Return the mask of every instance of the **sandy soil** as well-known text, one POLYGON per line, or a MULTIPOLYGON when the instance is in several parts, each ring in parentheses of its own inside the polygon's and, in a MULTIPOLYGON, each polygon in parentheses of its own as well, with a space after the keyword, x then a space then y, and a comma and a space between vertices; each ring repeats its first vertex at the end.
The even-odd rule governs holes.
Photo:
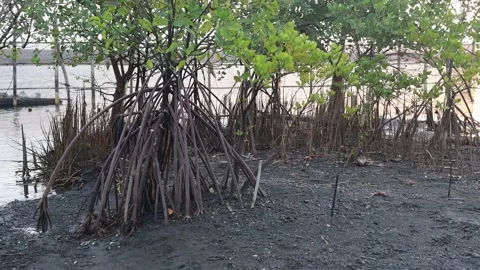
MULTIPOLYGON (((480 269, 480 219, 479 182, 458 179, 453 182, 451 199, 447 199, 448 176, 422 171, 402 163, 383 163, 379 161, 368 167, 352 165, 345 168, 330 160, 314 159, 307 167, 300 155, 292 154, 290 159, 274 164, 263 170, 261 185, 270 195, 269 199, 258 198, 255 208, 240 209, 236 200, 228 202, 232 211, 216 202, 215 196, 206 197, 206 213, 187 223, 175 220, 167 226, 155 224, 146 218, 145 223, 132 238, 126 238, 117 232, 101 239, 91 237, 80 240, 75 239, 75 229, 81 217, 75 219, 80 206, 88 194, 90 184, 82 189, 51 197, 50 206, 53 222, 53 229, 44 234, 34 232, 35 223, 32 217, 36 201, 15 201, 0 210, 0 269, 480 269), (340 177, 335 215, 330 218, 330 213, 335 177, 338 172, 340 177)), ((245 203, 250 204, 252 196, 245 194, 245 203)))

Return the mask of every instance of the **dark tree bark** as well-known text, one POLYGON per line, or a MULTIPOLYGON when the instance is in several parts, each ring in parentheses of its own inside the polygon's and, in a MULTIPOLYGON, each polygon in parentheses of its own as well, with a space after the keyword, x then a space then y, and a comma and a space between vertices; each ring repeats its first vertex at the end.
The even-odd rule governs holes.
MULTIPOLYGON (((128 81, 132 76, 136 66, 132 63, 129 63, 126 71, 123 67, 123 64, 121 60, 112 56, 110 58, 116 81, 116 86, 115 91, 113 97, 114 102, 118 100, 124 96, 126 87, 128 81)), ((123 103, 119 102, 112 107, 111 116, 111 123, 112 134, 114 141, 117 134, 118 121, 123 110, 123 103)))

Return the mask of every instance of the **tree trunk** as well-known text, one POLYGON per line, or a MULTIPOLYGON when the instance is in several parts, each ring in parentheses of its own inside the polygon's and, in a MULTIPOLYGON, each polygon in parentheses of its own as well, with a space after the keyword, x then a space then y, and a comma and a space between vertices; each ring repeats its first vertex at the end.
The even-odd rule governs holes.
MULTIPOLYGON (((235 151, 241 155, 245 155, 245 141, 247 132, 248 122, 248 114, 249 114, 247 106, 247 92, 248 90, 247 83, 243 82, 240 87, 238 97, 239 102, 238 104, 239 106, 237 110, 237 118, 235 121, 235 141, 234 143, 235 151)), ((239 163, 235 161, 234 165, 234 169, 235 179, 239 179, 239 163)), ((235 190, 235 185, 239 183, 234 183, 234 181, 232 177, 231 188, 232 194, 235 190)))
MULTIPOLYGON (((128 64, 128 68, 125 72, 122 61, 112 56, 111 55, 110 59, 115 76, 116 80, 116 86, 115 91, 113 97, 114 102, 121 98, 125 95, 125 91, 128 80, 131 78, 136 66, 131 63, 128 64)), ((119 124, 119 120, 123 110, 123 102, 120 102, 112 107, 110 123, 112 132, 112 136, 114 143, 117 136, 117 131, 119 124)))
POLYGON ((453 61, 448 59, 446 69, 447 69, 446 74, 446 84, 447 86, 445 92, 446 103, 446 107, 443 113, 441 118, 440 123, 435 130, 435 133, 432 139, 431 144, 435 144, 439 139, 444 138, 445 132, 447 135, 447 139, 451 138, 453 133, 458 133, 458 122, 456 121, 456 117, 454 109, 455 107, 455 98, 451 83, 452 83, 452 79, 453 61))
POLYGON ((345 108, 344 100, 345 98, 342 89, 343 78, 335 73, 332 79, 332 83, 331 90, 336 93, 329 99, 328 104, 325 122, 326 138, 326 151, 332 151, 339 148, 344 142, 344 132, 342 128, 342 114, 345 108))
POLYGON ((433 110, 432 101, 428 101, 428 104, 426 110, 426 119, 427 131, 433 131, 434 129, 435 124, 433 114, 433 110))

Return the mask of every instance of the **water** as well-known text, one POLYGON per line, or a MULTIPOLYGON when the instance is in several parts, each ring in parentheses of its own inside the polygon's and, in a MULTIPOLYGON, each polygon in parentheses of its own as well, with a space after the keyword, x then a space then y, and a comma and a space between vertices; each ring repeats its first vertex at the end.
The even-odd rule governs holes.
MULTIPOLYGON (((23 125, 28 148, 38 146, 45 140, 42 128, 47 128, 51 117, 62 115, 66 106, 62 105, 58 108, 51 106, 32 107, 31 113, 28 108, 0 109, 0 144, 2 148, 0 152, 0 206, 14 200, 39 198, 44 190, 43 185, 39 185, 36 193, 33 186, 29 185, 25 189, 21 181, 21 174, 15 173, 22 170, 21 131, 21 126, 23 125)), ((38 67, 30 65, 17 66, 18 74, 17 82, 19 95, 34 97, 39 92, 43 98, 53 98, 55 94, 53 89, 54 85, 54 71, 51 67, 45 66, 38 67)), ((90 66, 78 66, 74 68, 68 67, 69 80, 72 87, 71 97, 74 99, 81 96, 78 90, 84 87, 91 87, 89 82, 84 84, 84 80, 88 80, 90 76, 90 66)), ((12 82, 12 66, 0 66, 0 93, 12 94, 11 86, 12 82)), ((101 66, 95 69, 97 83, 105 86, 111 86, 113 75, 101 66)), ((60 90, 60 98, 66 99, 66 90, 60 90)), ((86 90, 86 100, 90 102, 91 92, 86 90)), ((29 167, 33 169, 32 157, 29 152, 29 167)), ((102 103, 102 98, 97 94, 97 103, 102 103)), ((63 76, 60 71, 60 82, 63 83, 63 76)))
POLYGON ((48 116, 55 112, 55 107, 52 106, 34 108, 31 113, 25 108, 6 110, 0 110, 0 143, 2 146, 2 151, 0 151, 0 205, 2 205, 16 199, 31 198, 37 198, 44 188, 40 185, 36 194, 32 187, 28 187, 29 195, 25 195, 24 187, 19 187, 16 182, 21 183, 21 175, 17 174, 16 171, 21 171, 22 167, 21 134, 21 126, 23 123, 25 135, 27 133, 27 148, 32 145, 37 145, 43 136, 42 131, 40 127, 47 124, 48 116))

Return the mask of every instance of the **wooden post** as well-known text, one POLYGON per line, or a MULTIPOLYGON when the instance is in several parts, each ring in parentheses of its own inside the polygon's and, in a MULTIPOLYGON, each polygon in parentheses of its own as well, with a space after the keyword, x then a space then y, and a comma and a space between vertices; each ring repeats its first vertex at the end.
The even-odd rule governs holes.
POLYGON ((67 103, 69 107, 71 104, 70 92, 70 88, 67 71, 64 63, 63 58, 62 52, 60 48, 58 37, 58 30, 57 26, 59 22, 55 21, 54 30, 54 46, 56 59, 56 66, 58 71, 58 67, 59 65, 62 69, 63 74, 64 78, 64 84, 66 89, 67 97, 67 103))
POLYGON ((133 89, 133 79, 132 77, 129 81, 129 84, 130 92, 128 93, 132 94, 134 92, 133 89))
POLYGON ((58 65, 56 64, 54 68, 54 72, 55 72, 54 76, 55 90, 55 105, 58 106, 60 105, 59 90, 59 76, 58 65))
MULTIPOLYGON (((86 118, 87 118, 86 114, 87 110, 86 97, 86 93, 85 80, 83 83, 83 87, 81 91, 81 107, 80 105, 81 111, 81 118, 80 125, 82 129, 85 126, 86 122, 86 118)), ((93 105, 92 103, 92 108, 94 108, 93 105)))
POLYGON ((448 191, 447 198, 450 198, 451 194, 452 177, 453 164, 451 156, 451 154, 449 154, 450 160, 449 177, 448 191))
POLYGON ((32 143, 31 145, 33 160, 34 169, 36 170, 40 168, 37 162, 36 156, 36 152, 32 150, 34 149, 34 147, 32 143))
POLYGON ((399 42, 398 46, 397 57, 397 66, 399 71, 401 71, 401 46, 399 42))
POLYGON ((70 106, 71 104, 70 89, 70 85, 69 83, 67 71, 65 65, 63 61, 62 56, 60 56, 61 58, 60 67, 62 68, 62 72, 64 77, 64 84, 66 89, 67 97, 67 105, 70 106))
MULTIPOLYGON (((59 37, 54 34, 54 40, 55 50, 52 51, 52 55, 54 60, 55 60, 54 75, 55 95, 55 105, 58 106, 60 105, 59 90, 59 70, 58 72, 59 64, 59 53, 57 49, 56 48, 58 44, 58 38, 59 37)), ((54 26, 54 30, 52 31, 56 32, 57 30, 57 22, 55 19, 54 26)))
POLYGON ((22 144, 23 162, 22 177, 26 177, 26 176, 28 173, 27 153, 26 145, 26 141, 24 133, 23 124, 21 125, 22 139, 22 144))
MULTIPOLYGON (((85 92, 86 90, 85 81, 83 81, 83 85, 81 95, 81 99, 82 105, 83 107, 83 103, 85 102, 85 95, 86 97, 85 92)), ((82 107, 81 107, 82 109, 84 108, 82 107)))
POLYGON ((208 65, 207 64, 208 69, 207 74, 207 85, 209 90, 209 94, 211 91, 211 78, 213 71, 213 67, 210 60, 211 60, 211 56, 212 57, 210 53, 207 53, 208 65))
POLYGON ((341 174, 337 174, 335 184, 333 198, 331 207, 331 211, 330 216, 333 217, 334 213, 336 199, 338 186, 339 176, 341 174))
POLYGON ((18 103, 17 98, 18 98, 17 93, 17 51, 16 42, 16 38, 14 35, 13 44, 12 56, 13 76, 13 106, 16 107, 18 103))
MULTIPOLYGON (((476 59, 476 42, 475 38, 472 42, 472 51, 473 57, 474 55, 476 59)), ((471 80, 475 82, 477 80, 478 76, 478 75, 479 74, 475 75, 473 80, 471 80)), ((476 86, 476 83, 475 84, 476 86)))
MULTIPOLYGON (((427 92, 428 90, 428 76, 427 79, 425 79, 423 87, 424 88, 424 92, 427 92)), ((428 66, 426 62, 424 64, 424 72, 427 72, 428 68, 428 66)))
MULTIPOLYGON (((352 94, 351 99, 351 107, 354 108, 358 105, 357 95, 356 94, 352 94)), ((357 92, 358 94, 358 89, 357 92)))
POLYGON ((22 139, 22 144, 23 160, 22 179, 22 180, 24 187, 24 195, 27 199, 28 195, 28 178, 30 177, 28 167, 27 155, 26 142, 24 133, 23 124, 21 125, 22 139))
MULTIPOLYGON (((401 57, 402 53, 401 49, 401 45, 402 44, 398 43, 398 54, 397 63, 398 71, 400 74, 402 70, 401 65, 401 57)), ((405 110, 407 106, 406 103, 406 90, 403 95, 403 110, 405 110)), ((407 115, 404 115, 404 119, 405 117, 407 115)))
POLYGON ((91 83, 91 95, 92 105, 92 109, 95 109, 95 89, 95 60, 93 56, 92 54, 90 62, 91 66, 91 75, 90 73, 91 79, 90 77, 91 83))
MULTIPOLYGON (((433 131, 434 129, 434 121, 435 123, 434 117, 433 104, 433 100, 429 100, 426 109, 426 118, 427 130, 433 131)), ((423 87, 424 92, 426 93, 428 90, 428 77, 427 77, 424 82, 423 87)), ((424 66, 424 73, 426 73, 428 69, 428 65, 425 61, 424 66)))

